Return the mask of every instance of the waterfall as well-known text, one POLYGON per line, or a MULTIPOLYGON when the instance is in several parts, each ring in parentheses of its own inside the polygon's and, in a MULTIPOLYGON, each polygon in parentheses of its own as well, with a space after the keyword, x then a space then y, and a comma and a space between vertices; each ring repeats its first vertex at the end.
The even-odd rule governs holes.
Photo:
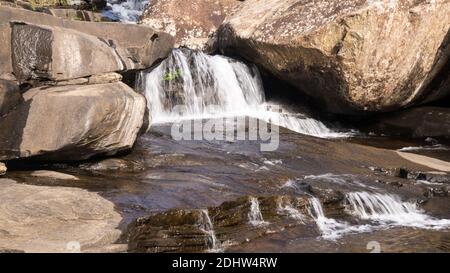
POLYGON ((352 214, 364 220, 371 220, 383 224, 398 226, 414 227, 428 229, 443 229, 450 228, 450 220, 446 219, 436 219, 425 214, 420 210, 418 209, 416 204, 411 202, 402 202, 399 197, 395 195, 363 192, 353 192, 347 194, 347 199, 349 203, 348 211, 352 214))
POLYGON ((267 225, 268 223, 264 221, 262 214, 260 210, 259 202, 257 198, 253 197, 251 197, 250 200, 250 210, 248 214, 249 222, 251 225, 256 226, 260 226, 267 225))
POLYGON ((139 19, 143 12, 146 6, 149 2, 149 0, 107 0, 107 8, 101 13, 105 16, 113 20, 119 21, 127 23, 136 23, 139 19))
POLYGON ((207 235, 208 235, 207 239, 207 243, 209 247, 208 251, 211 252, 222 252, 223 250, 220 242, 217 238, 215 234, 214 228, 207 209, 203 209, 202 211, 201 209, 202 220, 200 224, 201 226, 201 230, 207 235))
POLYGON ((371 227, 368 225, 364 225, 352 226, 346 222, 336 220, 331 218, 327 218, 324 213, 320 200, 314 197, 310 199, 311 215, 314 219, 321 233, 321 238, 328 240, 335 240, 346 234, 351 233, 356 233, 367 232, 371 230, 371 227))
POLYGON ((350 134, 335 132, 328 128, 321 122, 303 115, 290 113, 283 109, 278 109, 273 105, 265 101, 264 90, 258 69, 254 66, 249 66, 236 60, 219 55, 211 56, 198 51, 194 51, 186 49, 175 49, 170 56, 157 67, 150 72, 143 72, 140 76, 138 88, 144 91, 152 117, 152 123, 164 123, 173 122, 184 119, 200 119, 245 116, 256 118, 287 128, 299 133, 320 137, 346 137, 350 134), (183 106, 183 113, 180 112, 179 104, 183 106))

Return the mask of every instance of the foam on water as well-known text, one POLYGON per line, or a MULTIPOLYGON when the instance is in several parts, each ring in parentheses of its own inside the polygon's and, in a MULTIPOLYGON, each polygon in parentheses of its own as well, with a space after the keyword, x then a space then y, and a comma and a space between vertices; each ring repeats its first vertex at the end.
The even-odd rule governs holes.
POLYGON ((353 192, 347 194, 347 199, 350 205, 348 209, 350 213, 362 219, 374 221, 383 225, 412 227, 426 229, 446 229, 450 228, 450 220, 446 219, 437 219, 425 214, 419 209, 418 209, 416 204, 411 202, 402 202, 397 195, 362 192, 353 192))
POLYGON ((108 8, 103 11, 102 14, 110 19, 120 21, 126 23, 136 23, 139 19, 143 12, 146 6, 150 2, 147 0, 107 0, 107 6, 108 8))
POLYGON ((263 226, 268 224, 268 223, 264 221, 262 214, 260 210, 258 198, 252 197, 250 199, 250 210, 248 214, 249 222, 251 225, 256 226, 263 226))
POLYGON ((243 63, 227 57, 217 55, 211 56, 198 51, 175 49, 167 59, 149 73, 141 73, 139 81, 148 101, 153 123, 166 123, 189 119, 203 119, 225 117, 247 116, 260 119, 273 124, 284 127, 299 133, 326 138, 347 137, 352 134, 335 132, 319 121, 301 114, 294 114, 265 101, 264 90, 258 69, 254 65, 250 67, 243 63), (179 105, 184 105, 183 114, 174 107, 179 105))

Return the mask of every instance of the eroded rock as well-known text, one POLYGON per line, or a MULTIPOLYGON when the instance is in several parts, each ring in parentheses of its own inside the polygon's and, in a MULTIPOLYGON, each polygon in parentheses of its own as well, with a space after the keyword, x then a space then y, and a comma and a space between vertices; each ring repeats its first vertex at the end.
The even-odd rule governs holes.
POLYGON ((292 0, 248 0, 243 3, 238 11, 227 18, 218 32, 218 46, 225 53, 239 55, 255 63, 278 78, 291 84, 301 91, 312 97, 327 110, 335 113, 354 114, 363 111, 388 111, 429 100, 436 100, 449 94, 449 88, 427 89, 428 84, 433 81, 448 62, 449 50, 448 44, 450 2, 445 0, 427 1, 402 0, 396 1, 372 1, 358 0, 346 1, 310 0, 306 1, 292 0))
POLYGON ((120 151, 128 150, 132 147, 144 121, 144 114, 146 110, 146 102, 144 97, 136 93, 131 88, 120 82, 107 84, 70 86, 44 87, 31 89, 24 94, 25 101, 7 115, 0 119, 0 159, 5 160, 37 156, 41 159, 65 161, 78 160, 83 160, 99 154, 106 155, 112 155, 120 151))

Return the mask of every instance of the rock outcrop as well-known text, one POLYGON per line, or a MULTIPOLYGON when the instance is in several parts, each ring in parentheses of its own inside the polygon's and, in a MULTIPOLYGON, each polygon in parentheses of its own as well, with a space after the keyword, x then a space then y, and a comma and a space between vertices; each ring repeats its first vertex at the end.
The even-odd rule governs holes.
POLYGON ((227 15, 231 14, 232 12, 242 1, 236 0, 193 0, 189 1, 181 0, 152 0, 141 17, 140 24, 149 26, 157 30, 169 33, 176 37, 176 46, 186 46, 193 49, 204 49, 210 36, 216 31, 227 15))
POLYGON ((94 249, 113 245, 121 233, 117 228, 122 218, 119 213, 114 210, 114 204, 95 193, 82 189, 66 187, 52 187, 21 184, 9 179, 0 179, 0 198, 2 202, 0 209, 0 249, 13 249, 28 252, 85 252, 94 249))
MULTIPOLYGON (((306 1, 294 0, 247 0, 242 4, 237 12, 227 18, 218 32, 218 46, 223 53, 239 55, 255 63, 278 78, 289 83, 313 98, 327 110, 335 113, 352 114, 362 111, 389 111, 430 100, 436 100, 450 93, 448 83, 437 90, 431 90, 427 87, 441 74, 449 59, 450 51, 448 46, 450 2, 446 0, 426 1, 401 0, 397 1, 380 0, 376 1, 355 0, 347 1, 310 0, 306 1)), ((444 73, 441 77, 448 78, 444 73)))
POLYGON ((17 85, 12 82, 0 79, 0 117, 6 114, 20 103, 22 102, 22 96, 17 85))
POLYGON ((56 160, 83 160, 99 154, 106 155, 112 155, 120 151, 127 150, 132 147, 142 126, 146 109, 146 99, 121 82, 107 84, 62 86, 34 88, 24 93, 24 101, 7 115, 0 119, 0 160, 7 160, 18 158, 39 156, 39 159, 56 160))
MULTIPOLYGON (((82 40, 84 41, 91 40, 86 46, 103 43, 100 48, 108 47, 116 52, 119 57, 122 64, 120 70, 126 70, 141 69, 150 67, 156 62, 166 57, 171 51, 173 47, 174 41, 173 37, 166 33, 156 31, 148 27, 126 24, 102 22, 102 23, 66 20, 42 13, 34 12, 22 9, 13 8, 0 6, 0 38, 4 41, 10 41, 12 32, 11 27, 11 22, 23 22, 29 25, 36 25, 43 29, 47 28, 52 30, 51 33, 56 33, 60 30, 78 41, 82 40), (81 37, 80 32, 92 36, 90 39, 85 36, 81 37), (93 42, 92 39, 97 39, 97 42, 93 42)), ((13 72, 12 52, 11 43, 4 43, 0 49, 0 75, 13 72)), ((77 51, 81 49, 74 47, 77 44, 69 39, 64 39, 59 41, 62 43, 67 43, 67 47, 58 49, 68 52, 72 51, 69 55, 77 56, 77 51)), ((49 44, 58 43, 58 39, 54 40, 49 44)), ((107 58, 106 63, 113 62, 107 58)), ((31 39, 28 46, 33 45, 31 39)), ((60 37, 65 36, 61 32, 60 37)), ((18 24, 12 24, 13 27, 18 24)), ((42 36, 39 40, 43 40, 42 36)))

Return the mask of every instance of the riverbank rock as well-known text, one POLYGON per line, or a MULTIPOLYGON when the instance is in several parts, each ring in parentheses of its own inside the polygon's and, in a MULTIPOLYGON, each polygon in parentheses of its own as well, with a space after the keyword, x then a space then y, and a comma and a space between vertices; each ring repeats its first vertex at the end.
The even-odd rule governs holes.
MULTIPOLYGON (((45 45, 51 44, 53 50, 55 43, 60 43, 61 48, 56 49, 62 52, 64 51, 68 54, 67 59, 73 57, 71 61, 78 63, 82 45, 88 47, 93 45, 104 44, 100 46, 102 54, 105 47, 115 51, 115 55, 119 56, 122 67, 113 67, 116 69, 127 70, 142 69, 150 67, 160 60, 165 58, 171 51, 173 47, 174 41, 173 37, 166 33, 156 31, 148 27, 128 24, 124 24, 109 22, 87 22, 61 19, 47 14, 15 8, 0 6, 0 38, 4 41, 11 41, 11 22, 23 22, 27 25, 34 25, 38 26, 42 29, 51 29, 52 34, 60 31, 55 40, 48 41, 45 45), (71 39, 58 40, 58 37, 64 37, 64 31, 71 39), (94 36, 89 38, 83 35, 94 36), (98 42, 94 42, 95 38, 98 42)), ((7 42, 0 49, 0 75, 13 72, 12 50, 11 43, 7 42)), ((36 39, 31 39, 27 43, 22 45, 22 47, 29 49, 31 53, 36 52, 36 49, 42 50, 42 57, 48 56, 49 48, 40 47, 32 41, 36 39)), ((37 40, 42 41, 44 38, 51 39, 55 38, 46 31, 42 31, 44 35, 37 40)), ((89 66, 82 69, 92 70, 89 66)), ((108 65, 112 60, 106 59, 108 65)), ((98 57, 94 56, 91 58, 95 59, 98 57)), ((71 69, 71 64, 67 66, 71 69)), ((18 24, 12 24, 13 27, 18 24)), ((66 70, 62 72, 67 74, 66 70)))
POLYGON ((152 0, 149 4, 142 16, 141 15, 140 24, 149 26, 157 30, 169 33, 175 37, 176 46, 186 46, 193 49, 204 49, 209 37, 216 31, 227 15, 231 13, 242 1, 236 0, 221 0, 217 1, 207 0, 193 0, 189 1, 181 0, 152 0))
POLYGON ((133 145, 140 130, 143 125, 146 108, 146 99, 121 82, 116 83, 92 85, 44 87, 31 89, 24 94, 25 101, 7 115, 0 119, 0 160, 7 160, 18 158, 39 156, 39 159, 66 161, 87 159, 95 155, 112 155, 118 152, 130 149, 133 145))
POLYGON ((35 10, 39 11, 43 9, 43 8, 54 7, 72 8, 94 10, 100 10, 106 7, 107 1, 105 0, 2 0, 0 2, 6 5, 14 7, 20 7, 31 10, 35 10))
POLYGON ((2 80, 0 78, 0 117, 6 114, 20 103, 22 102, 22 96, 17 85, 10 81, 2 80))
POLYGON ((450 88, 441 88, 437 90, 431 90, 427 87, 439 76, 448 62, 450 53, 448 48, 450 2, 445 0, 431 1, 414 1, 410 0, 388 1, 365 1, 359 0, 345 1, 255 0, 247 0, 240 7, 238 11, 228 17, 218 31, 218 46, 221 51, 227 54, 239 55, 257 64, 266 71, 287 82, 313 98, 328 111, 344 114, 356 114, 362 111, 388 111, 429 100, 437 100, 450 93, 450 88))
POLYGON ((365 123, 366 130, 387 135, 400 136, 424 139, 428 137, 443 138, 450 139, 450 108, 423 106, 400 111, 395 113, 374 118, 373 121, 365 123))
POLYGON ((85 252, 92 248, 111 246, 117 240, 121 233, 117 228, 122 218, 119 213, 114 210, 114 204, 95 193, 82 189, 66 187, 52 187, 21 184, 9 179, 0 179, 0 198, 3 202, 0 206, 0 249, 11 249, 29 252, 85 252))

